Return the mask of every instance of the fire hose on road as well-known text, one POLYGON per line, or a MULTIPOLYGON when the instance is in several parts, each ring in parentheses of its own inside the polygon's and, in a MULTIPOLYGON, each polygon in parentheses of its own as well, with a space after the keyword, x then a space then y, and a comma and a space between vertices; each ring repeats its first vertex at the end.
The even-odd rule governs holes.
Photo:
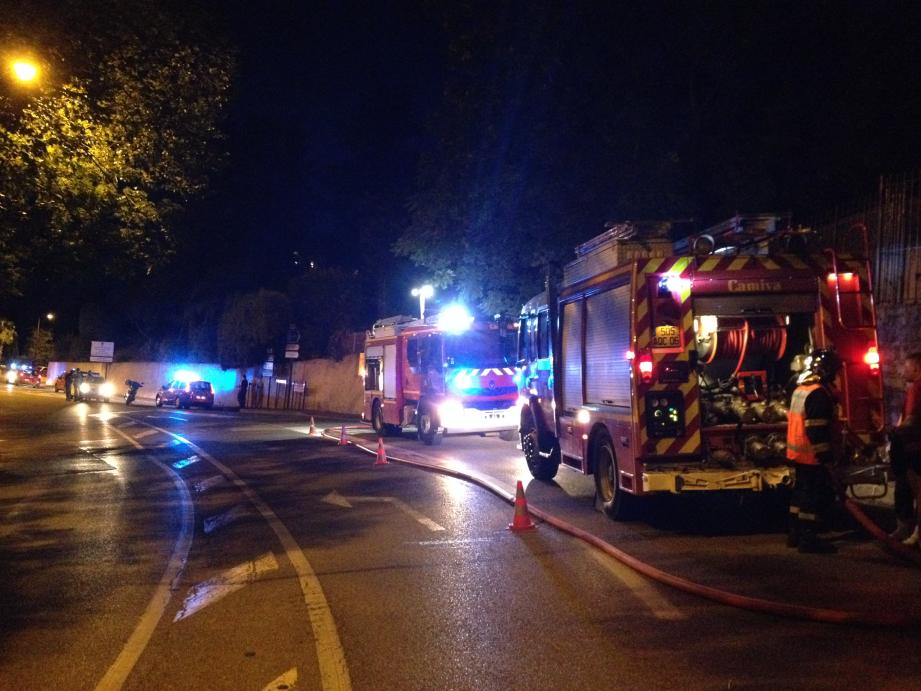
MULTIPOLYGON (((623 551, 599 537, 543 510, 529 505, 529 512, 536 518, 571 536, 575 537, 600 550, 641 574, 655 581, 689 594, 728 606, 771 615, 825 623, 879 626, 907 626, 921 623, 921 617, 887 612, 865 612, 813 607, 748 596, 705 585, 659 569, 623 551)), ((510 504, 514 505, 514 495, 490 480, 459 470, 428 462, 399 457, 388 453, 386 457, 389 461, 457 478, 480 486, 510 504)), ((845 502, 846 508, 870 534, 901 555, 909 556, 904 545, 894 545, 892 540, 862 512, 855 502, 848 498, 845 502)), ((378 449, 348 439, 348 443, 372 455, 377 455, 378 449)), ((321 434, 326 439, 341 441, 340 436, 329 435, 325 431, 321 434)), ((913 553, 909 558, 921 565, 921 554, 913 553)))

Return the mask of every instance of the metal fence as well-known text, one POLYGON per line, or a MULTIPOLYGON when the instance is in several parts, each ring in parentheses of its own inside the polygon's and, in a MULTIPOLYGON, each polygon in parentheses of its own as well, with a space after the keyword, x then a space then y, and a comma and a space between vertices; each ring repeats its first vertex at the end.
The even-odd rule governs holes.
POLYGON ((864 223, 868 229, 870 257, 873 265, 874 285, 874 297, 878 304, 910 304, 921 303, 921 170, 913 173, 880 177, 877 194, 851 206, 848 212, 835 211, 832 215, 812 224, 833 246, 859 254, 864 250, 855 244, 862 241, 853 231, 855 224, 864 223))

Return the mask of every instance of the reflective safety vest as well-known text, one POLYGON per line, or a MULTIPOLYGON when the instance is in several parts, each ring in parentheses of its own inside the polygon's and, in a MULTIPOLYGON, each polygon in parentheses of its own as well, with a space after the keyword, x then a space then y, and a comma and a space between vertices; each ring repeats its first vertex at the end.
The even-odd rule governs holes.
POLYGON ((817 453, 823 452, 830 449, 830 443, 812 445, 806 433, 806 427, 828 426, 832 421, 825 419, 806 420, 805 406, 807 398, 814 391, 823 387, 820 383, 798 386, 793 394, 788 415, 787 448, 787 459, 796 463, 808 465, 818 465, 817 453))

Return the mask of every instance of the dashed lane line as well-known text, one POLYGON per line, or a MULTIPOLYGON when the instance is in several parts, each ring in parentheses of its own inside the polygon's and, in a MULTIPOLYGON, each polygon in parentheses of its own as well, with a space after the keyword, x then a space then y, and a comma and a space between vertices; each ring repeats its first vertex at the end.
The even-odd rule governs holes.
MULTIPOLYGON (((186 563, 192 540, 194 525, 194 508, 188 488, 180 475, 168 466, 155 459, 151 459, 153 463, 171 476, 180 498, 180 531, 167 566, 157 586, 151 599, 121 652, 96 687, 96 691, 116 691, 122 687, 148 644, 164 612, 186 563)), ((114 426, 104 421, 104 425, 125 439, 137 449, 145 449, 140 443, 114 426)))
POLYGON ((296 573, 306 606, 313 634, 320 675, 321 686, 324 691, 350 691, 352 687, 344 651, 329 604, 316 574, 297 542, 271 508, 232 470, 202 448, 185 437, 147 422, 143 424, 171 437, 193 450, 229 479, 249 500, 275 533, 296 573))
POLYGON ((250 510, 245 505, 237 505, 227 511, 205 519, 203 523, 203 527, 205 534, 209 534, 237 520, 242 517, 250 515, 250 510))
POLYGON ((193 483, 196 494, 202 494, 207 491, 216 487, 220 486, 226 482, 226 478, 222 475, 215 475, 193 483))

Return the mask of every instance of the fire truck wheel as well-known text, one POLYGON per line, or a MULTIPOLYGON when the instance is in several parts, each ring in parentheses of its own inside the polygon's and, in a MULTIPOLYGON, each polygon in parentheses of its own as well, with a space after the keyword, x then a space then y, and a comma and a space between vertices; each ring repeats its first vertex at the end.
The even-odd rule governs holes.
POLYGON ((624 520, 629 517, 633 498, 620 489, 617 480, 618 472, 616 456, 611 439, 604 433, 593 444, 594 475, 596 490, 596 503, 603 513, 613 520, 624 520))
POLYGON ((423 407, 418 414, 418 439, 427 445, 438 445, 441 441, 441 435, 438 434, 438 423, 432 410, 427 407, 423 407))
POLYGON ((521 444, 529 470, 534 478, 547 483, 554 478, 559 468, 561 458, 559 444, 551 435, 546 435, 551 438, 545 439, 545 443, 550 452, 541 453, 541 446, 539 433, 533 420, 530 415, 522 415, 521 444))

